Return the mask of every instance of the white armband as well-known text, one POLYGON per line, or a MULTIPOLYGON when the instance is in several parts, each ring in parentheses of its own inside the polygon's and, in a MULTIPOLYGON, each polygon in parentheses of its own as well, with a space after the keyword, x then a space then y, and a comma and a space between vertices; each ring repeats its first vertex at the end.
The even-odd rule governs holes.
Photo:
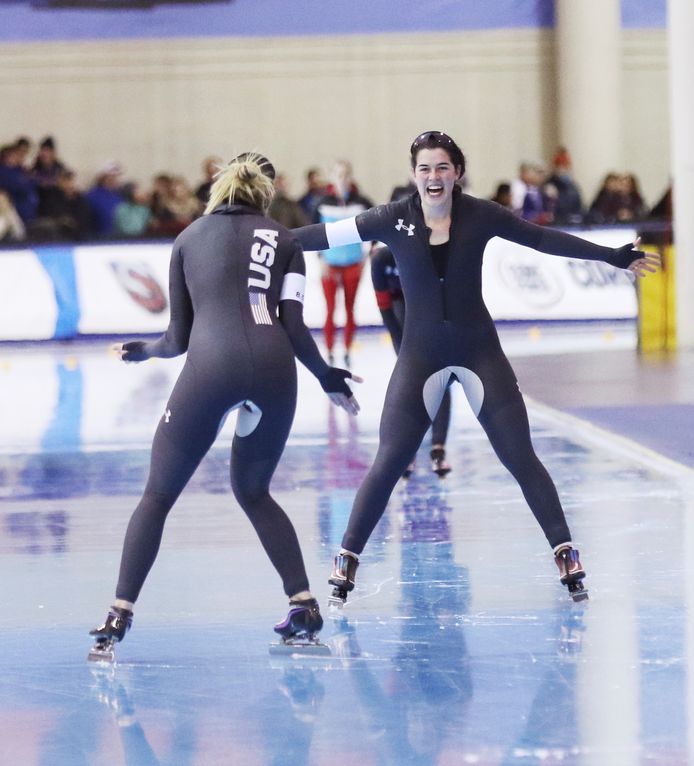
POLYGON ((328 242, 329 248, 345 245, 357 243, 362 241, 356 225, 356 217, 350 217, 339 221, 331 222, 325 224, 325 231, 328 242))
POLYGON ((280 301, 285 300, 295 300, 303 304, 304 300, 306 280, 305 276, 298 273, 290 272, 284 275, 280 297, 280 301))

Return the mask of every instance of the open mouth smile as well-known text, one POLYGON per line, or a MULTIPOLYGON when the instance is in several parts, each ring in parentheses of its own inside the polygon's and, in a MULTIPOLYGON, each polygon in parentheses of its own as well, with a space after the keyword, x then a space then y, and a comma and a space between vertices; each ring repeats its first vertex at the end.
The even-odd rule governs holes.
POLYGON ((444 187, 440 184, 431 184, 426 187, 426 191, 429 196, 436 198, 442 196, 444 192, 444 187))

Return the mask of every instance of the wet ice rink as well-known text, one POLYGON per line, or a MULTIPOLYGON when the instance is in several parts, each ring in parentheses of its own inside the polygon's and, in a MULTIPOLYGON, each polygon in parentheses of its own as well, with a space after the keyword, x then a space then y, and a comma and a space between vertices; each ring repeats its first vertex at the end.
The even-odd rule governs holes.
MULTIPOLYGON (((181 363, 179 359, 123 366, 100 343, 0 348, 0 526, 2 605, 0 644, 0 763, 25 766, 268 764, 500 765, 521 764, 627 766, 688 764, 694 748, 694 584, 694 485, 690 471, 537 402, 528 402, 536 450, 557 483, 588 577, 590 601, 574 605, 560 585, 550 551, 516 485, 497 461, 457 387, 447 454, 454 470, 444 481, 430 473, 426 440, 412 480, 401 481, 361 560, 357 586, 344 611, 329 612, 327 578, 358 486, 375 455, 380 407, 394 356, 380 333, 363 333, 353 357, 354 369, 367 379, 357 391, 363 410, 356 420, 334 410, 315 382, 301 372, 299 406, 292 435, 272 488, 297 528, 314 591, 327 619, 321 638, 332 648, 330 658, 271 657, 272 625, 287 613, 281 585, 228 488, 228 455, 233 426, 232 418, 169 517, 161 552, 136 607, 134 628, 117 650, 117 665, 102 672, 87 664, 88 630, 101 621, 112 598, 125 526, 146 480, 151 437, 181 363)), ((587 336, 502 334, 510 355, 615 345, 629 347, 629 333, 595 331, 587 336)))

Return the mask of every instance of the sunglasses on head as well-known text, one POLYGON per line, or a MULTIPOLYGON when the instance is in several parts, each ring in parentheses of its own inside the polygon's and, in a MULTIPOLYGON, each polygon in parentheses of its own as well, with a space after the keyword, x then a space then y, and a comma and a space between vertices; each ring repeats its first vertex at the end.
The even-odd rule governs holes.
POLYGON ((442 131, 427 131, 417 136, 411 144, 410 152, 412 156, 421 148, 434 144, 438 146, 449 147, 454 150, 460 151, 453 139, 442 131))

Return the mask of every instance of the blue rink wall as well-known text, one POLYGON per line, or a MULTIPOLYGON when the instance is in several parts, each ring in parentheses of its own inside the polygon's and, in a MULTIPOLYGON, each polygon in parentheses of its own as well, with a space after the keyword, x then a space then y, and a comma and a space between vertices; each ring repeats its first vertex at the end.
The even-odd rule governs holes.
MULTIPOLYGON (((482 3, 477 0, 431 0, 425 4, 417 0, 352 0, 348 3, 324 3, 317 0, 289 3, 284 0, 222 0, 171 4, 160 0, 141 0, 139 9, 135 0, 121 0, 121 8, 114 7, 119 0, 92 0, 3 0, 0 41, 41 41, 58 40, 217 36, 279 36, 425 32, 552 27, 554 23, 554 0, 494 0, 482 3), (69 7, 77 5, 93 7, 69 7)), ((622 23, 625 28, 657 28, 666 26, 666 0, 622 0, 622 23)))
MULTIPOLYGON (((0 251, 0 341, 24 341, 62 339, 98 335, 159 333, 165 330, 169 320, 168 273, 171 242, 118 242, 72 245, 38 246, 0 251)), ((636 292, 630 276, 603 263, 568 259, 545 255, 495 237, 486 248, 483 272, 484 298, 494 320, 527 321, 579 321, 635 319, 637 312, 636 292)), ((320 263, 316 253, 306 253, 307 288, 304 313, 307 326, 321 328, 326 315, 320 280, 320 263)), ((356 316, 361 326, 382 324, 371 283, 367 259, 356 304, 356 316)), ((636 231, 616 228, 579 232, 584 238, 614 248, 634 239, 636 231)), ((338 307, 336 322, 344 323, 343 306, 338 307)))

